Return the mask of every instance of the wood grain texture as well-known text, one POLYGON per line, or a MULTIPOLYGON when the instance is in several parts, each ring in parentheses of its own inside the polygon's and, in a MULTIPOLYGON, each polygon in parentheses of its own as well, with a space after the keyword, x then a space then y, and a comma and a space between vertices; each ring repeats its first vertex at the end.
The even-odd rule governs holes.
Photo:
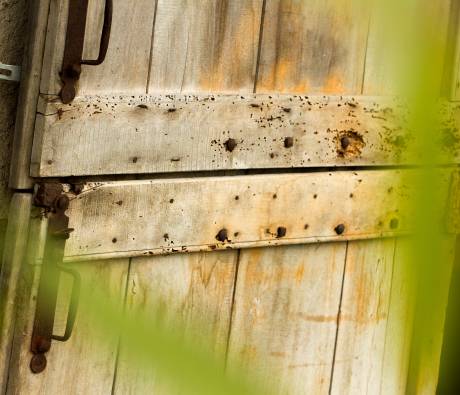
MULTIPOLYGON (((403 120, 407 109, 401 102, 389 98, 322 96, 270 95, 226 96, 153 96, 123 97, 113 96, 81 98, 70 105, 62 105, 52 97, 44 97, 37 120, 31 170, 33 175, 38 177, 168 172, 235 169, 343 166, 376 166, 414 163, 408 145, 416 131, 408 132, 403 120), (234 146, 228 146, 229 140, 233 140, 234 146)), ((449 142, 456 137, 460 109, 444 104, 439 107, 443 113, 443 130, 439 137, 449 142)), ((458 156, 459 144, 449 144, 449 148, 458 156)))
MULTIPOLYGON (((112 29, 107 57, 103 64, 99 66, 82 66, 82 74, 78 86, 77 95, 94 94, 107 92, 114 93, 146 93, 149 68, 151 41, 156 2, 152 0, 138 0, 131 2, 120 0, 114 0, 112 29)), ((68 0, 51 0, 49 24, 45 49, 45 59, 40 92, 46 94, 58 94, 61 88, 59 74, 61 70, 64 50, 68 15, 68 0)), ((93 58, 97 59, 104 7, 104 2, 91 1, 88 13, 84 55, 93 58)))
POLYGON ((6 387, 13 338, 15 331, 15 325, 17 310, 17 303, 20 286, 19 286, 23 261, 25 258, 25 251, 27 244, 32 201, 32 195, 24 193, 15 193, 12 198, 7 234, 5 241, 5 249, 3 253, 0 268, 0 391, 3 393, 6 387))
MULTIPOLYGON (((37 376, 30 371, 29 364, 32 353, 29 352, 35 306, 35 297, 38 284, 39 271, 33 265, 28 269, 35 272, 35 286, 24 310, 27 314, 27 319, 23 319, 23 329, 16 334, 20 339, 15 342, 17 346, 15 361, 15 369, 11 370, 8 390, 7 394, 61 394, 64 388, 66 392, 71 394, 86 393, 108 394, 111 390, 115 372, 116 355, 119 335, 116 329, 108 333, 102 333, 94 324, 93 318, 85 307, 80 305, 73 333, 69 341, 64 343, 54 341, 50 351, 47 355, 48 363, 46 370, 37 376)), ((125 293, 128 268, 128 260, 103 261, 97 264, 79 264, 77 269, 82 277, 83 286, 89 293, 93 289, 107 297, 116 305, 121 307, 125 293)), ((65 319, 66 309, 61 307, 67 304, 68 296, 65 291, 70 291, 70 284, 63 275, 60 297, 55 323, 55 329, 58 333, 62 323, 65 319)), ((87 294, 88 300, 92 297, 87 294)))
POLYGON ((393 267, 394 250, 395 242, 393 238, 385 240, 359 241, 348 243, 343 290, 338 327, 331 391, 332 394, 373 394, 378 393, 382 380, 382 369, 385 351, 385 335, 388 319, 393 267))
MULTIPOLYGON (((193 345, 207 350, 218 359, 223 359, 225 354, 230 320, 234 281, 238 251, 221 251, 223 252, 189 254, 178 256, 169 256, 132 259, 128 288, 127 309, 128 314, 140 309, 144 314, 151 315, 151 319, 160 316, 163 324, 170 325, 184 333, 185 339, 191 341, 193 345)), ((153 369, 146 366, 133 366, 122 341, 114 390, 113 394, 142 394, 153 393, 157 395, 183 393, 171 387, 165 377, 153 369)))
POLYGON ((334 344, 345 258, 346 243, 332 243, 307 246, 295 246, 245 250, 241 252, 229 344, 229 370, 235 367, 246 369, 253 378, 260 380, 264 387, 272 393, 285 394, 328 394, 333 358, 334 344))
POLYGON ((411 231, 411 215, 409 211, 398 212, 411 197, 411 184, 406 183, 412 172, 396 171, 371 171, 216 177, 97 183, 90 183, 83 186, 83 192, 77 196, 70 194, 72 200, 68 212, 72 232, 66 246, 66 260, 100 259, 109 257, 149 255, 288 244, 316 243, 321 241, 361 239, 390 236, 411 231), (342 233, 335 229, 341 224, 345 225, 342 233), (218 237, 222 229, 227 231, 226 235, 218 237))
POLYGON ((263 0, 158 0, 158 4, 153 39, 149 92, 167 92, 171 93, 184 92, 252 92, 256 70, 262 5, 263 0))
POLYGON ((315 0, 309 1, 287 0, 268 0, 266 6, 257 85, 257 92, 289 92, 304 93, 355 94, 361 91, 364 68, 369 18, 369 2, 355 1, 315 0))

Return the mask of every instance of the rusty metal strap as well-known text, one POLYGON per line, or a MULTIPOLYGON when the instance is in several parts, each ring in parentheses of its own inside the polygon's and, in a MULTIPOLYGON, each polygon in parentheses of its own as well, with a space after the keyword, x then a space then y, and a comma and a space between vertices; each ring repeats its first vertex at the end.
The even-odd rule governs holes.
POLYGON ((108 49, 111 30, 113 7, 113 0, 106 0, 104 18, 104 22, 102 31, 98 57, 94 60, 82 60, 84 45, 87 15, 88 11, 88 0, 69 0, 69 6, 68 21, 61 77, 63 85, 60 94, 63 103, 68 104, 76 97, 76 84, 80 77, 82 64, 96 66, 101 64, 105 59, 108 49))

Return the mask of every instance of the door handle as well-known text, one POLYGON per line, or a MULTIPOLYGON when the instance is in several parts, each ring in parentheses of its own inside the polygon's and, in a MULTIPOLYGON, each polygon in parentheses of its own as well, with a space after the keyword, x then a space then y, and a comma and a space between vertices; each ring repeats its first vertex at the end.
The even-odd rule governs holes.
POLYGON ((94 60, 82 60, 84 45, 86 24, 89 0, 69 0, 69 11, 62 69, 60 74, 62 85, 60 96, 63 103, 66 104, 72 102, 76 95, 76 86, 81 74, 81 64, 95 66, 102 64, 105 59, 109 45, 111 30, 113 11, 113 0, 106 0, 105 5, 103 29, 101 35, 98 58, 94 60))
POLYGON ((32 358, 30 362, 30 368, 32 372, 38 374, 45 370, 47 363, 46 353, 51 349, 52 340, 65 341, 69 339, 72 333, 77 311, 81 282, 79 274, 71 269, 60 266, 63 260, 66 241, 72 231, 69 227, 69 218, 65 213, 69 206, 69 198, 63 191, 62 184, 53 183, 40 184, 35 196, 35 205, 46 209, 49 218, 46 241, 40 277, 31 343, 32 358), (56 308, 60 278, 63 271, 73 276, 73 285, 65 332, 63 336, 53 335, 56 308))

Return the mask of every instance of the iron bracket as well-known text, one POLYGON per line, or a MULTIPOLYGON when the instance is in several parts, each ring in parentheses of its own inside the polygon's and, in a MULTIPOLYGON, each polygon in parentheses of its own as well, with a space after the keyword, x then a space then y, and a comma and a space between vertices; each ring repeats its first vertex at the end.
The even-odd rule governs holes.
POLYGON ((21 68, 20 66, 4 64, 0 62, 0 79, 2 80, 15 81, 20 81, 21 68))
POLYGON ((81 74, 81 65, 87 65, 96 66, 102 64, 105 59, 108 48, 111 30, 113 7, 113 0, 106 0, 104 15, 104 21, 102 31, 98 58, 94 60, 82 60, 84 45, 86 24, 89 0, 69 0, 69 11, 62 70, 60 74, 62 85, 60 96, 63 103, 67 104, 73 101, 76 95, 76 86, 81 74))
POLYGON ((40 373, 45 370, 47 363, 46 354, 51 348, 52 340, 64 342, 68 340, 72 333, 77 311, 81 281, 78 273, 61 265, 63 260, 66 241, 73 229, 69 229, 69 217, 65 214, 70 202, 68 196, 64 193, 62 184, 56 183, 44 183, 38 185, 34 199, 34 204, 46 210, 49 220, 38 293, 31 345, 32 358, 30 364, 31 372, 40 373), (73 285, 65 332, 64 336, 58 336, 53 334, 55 316, 60 278, 62 271, 73 277, 73 285))

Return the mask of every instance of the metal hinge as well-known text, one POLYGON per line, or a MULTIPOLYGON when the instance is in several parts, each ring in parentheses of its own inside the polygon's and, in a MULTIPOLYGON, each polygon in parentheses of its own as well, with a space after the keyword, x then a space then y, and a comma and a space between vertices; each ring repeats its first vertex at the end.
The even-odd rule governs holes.
POLYGON ((13 81, 20 81, 21 68, 20 66, 4 64, 0 62, 0 79, 4 80, 13 81))
POLYGON ((31 360, 30 367, 33 373, 42 373, 45 369, 47 364, 46 353, 51 349, 52 340, 65 342, 70 338, 75 321, 78 304, 80 288, 80 277, 78 273, 62 266, 66 241, 72 231, 69 227, 69 217, 65 214, 70 202, 68 196, 64 193, 62 184, 56 183, 44 183, 38 185, 34 199, 34 204, 38 207, 44 208, 48 217, 48 225, 45 248, 40 278, 31 344, 31 351, 34 355, 31 360), (73 277, 73 285, 65 332, 63 336, 53 335, 56 308, 60 278, 62 271, 73 277))
POLYGON ((113 0, 106 0, 103 27, 101 35, 99 54, 97 59, 93 60, 82 60, 84 45, 87 15, 88 11, 88 4, 89 0, 69 0, 69 10, 62 70, 60 74, 61 80, 63 85, 60 94, 61 99, 64 104, 72 102, 76 94, 76 85, 80 77, 81 71, 81 65, 89 65, 96 66, 101 64, 105 59, 107 53, 109 42, 111 29, 113 8, 113 0))

